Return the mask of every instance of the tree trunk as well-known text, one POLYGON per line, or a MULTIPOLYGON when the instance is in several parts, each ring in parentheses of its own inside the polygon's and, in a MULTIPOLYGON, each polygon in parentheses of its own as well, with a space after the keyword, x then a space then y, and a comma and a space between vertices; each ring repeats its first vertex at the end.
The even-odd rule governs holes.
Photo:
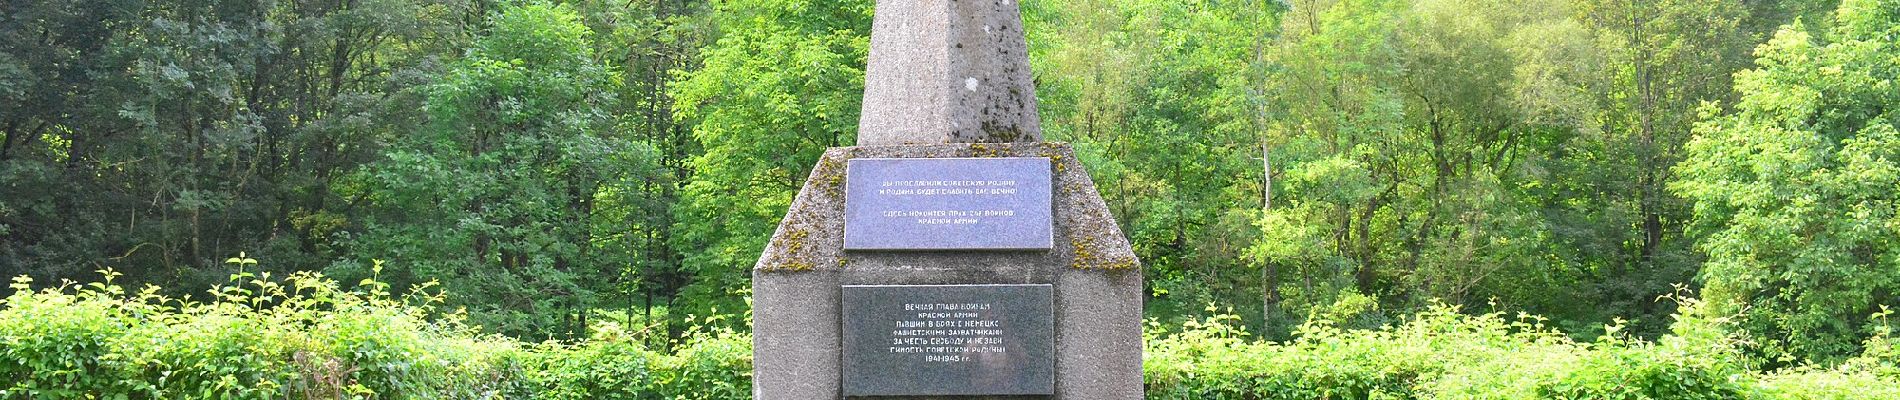
MULTIPOLYGON (((1273 323, 1279 319, 1281 295, 1279 291, 1278 273, 1277 262, 1262 258, 1262 304, 1263 328, 1271 328, 1273 323)), ((1261 144, 1263 174, 1262 207, 1262 215, 1263 219, 1272 209, 1272 188, 1271 147, 1264 139, 1261 144)))
MULTIPOLYGON (((1647 51, 1638 51, 1635 56, 1633 69, 1636 89, 1639 95, 1640 103, 1637 112, 1639 120, 1638 157, 1644 170, 1638 187, 1639 207, 1643 221, 1643 240, 1640 251, 1641 261, 1648 262, 1654 258, 1661 237, 1661 221, 1656 205, 1659 201, 1657 194, 1656 169, 1668 167, 1656 165, 1660 162, 1655 136, 1656 88, 1653 84, 1653 66, 1650 59, 1651 53, 1647 51)), ((1631 44, 1640 48, 1645 46, 1645 28, 1648 21, 1643 12, 1632 12, 1631 17, 1631 44)))
POLYGON ((14 141, 20 134, 16 132, 17 124, 9 123, 6 128, 0 130, 0 139, 0 162, 6 161, 14 145, 14 141))

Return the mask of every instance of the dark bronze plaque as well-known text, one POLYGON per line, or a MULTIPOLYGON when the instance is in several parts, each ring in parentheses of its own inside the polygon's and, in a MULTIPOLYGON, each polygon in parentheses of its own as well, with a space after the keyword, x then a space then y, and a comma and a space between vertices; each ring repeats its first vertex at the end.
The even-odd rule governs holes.
POLYGON ((866 158, 847 161, 845 250, 1046 250, 1052 247, 1052 164, 1049 158, 866 158))
POLYGON ((843 286, 843 388, 846 396, 927 395, 1053 395, 1053 290, 1051 285, 911 285, 903 286, 843 286))

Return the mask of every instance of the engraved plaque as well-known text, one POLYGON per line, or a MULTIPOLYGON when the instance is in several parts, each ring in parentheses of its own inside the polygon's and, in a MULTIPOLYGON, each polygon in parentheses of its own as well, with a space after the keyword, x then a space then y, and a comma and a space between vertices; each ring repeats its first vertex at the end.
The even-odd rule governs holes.
POLYGON ((845 396, 936 395, 1053 395, 1053 286, 1045 285, 937 285, 843 286, 843 387, 845 396))
POLYGON ((845 231, 844 250, 1046 250, 1052 247, 1052 164, 1048 158, 1029 157, 1025 158, 870 158, 849 160, 847 166, 845 231))

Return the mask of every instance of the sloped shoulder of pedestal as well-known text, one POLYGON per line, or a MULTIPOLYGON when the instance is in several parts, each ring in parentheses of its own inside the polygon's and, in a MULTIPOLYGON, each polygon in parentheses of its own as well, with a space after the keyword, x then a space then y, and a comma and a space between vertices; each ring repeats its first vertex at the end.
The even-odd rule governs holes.
POLYGON ((797 196, 755 267, 761 273, 845 270, 855 261, 843 251, 845 203, 845 161, 856 158, 1046 157, 1052 161, 1054 244, 1046 254, 1034 255, 1033 264, 1084 270, 1139 270, 1141 264, 1107 208, 1096 187, 1068 144, 1055 142, 1032 143, 973 143, 891 146, 863 146, 832 148, 825 153, 797 196))

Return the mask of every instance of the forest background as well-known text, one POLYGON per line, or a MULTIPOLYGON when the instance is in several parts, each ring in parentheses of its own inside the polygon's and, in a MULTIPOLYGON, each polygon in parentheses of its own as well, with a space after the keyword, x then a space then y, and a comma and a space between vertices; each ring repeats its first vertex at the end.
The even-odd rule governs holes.
MULTIPOLYGON (((1261 338, 1287 340, 1313 319, 1361 329, 1401 324, 1430 309, 1543 316, 1554 329, 1583 342, 1609 334, 1652 340, 1669 333, 1680 298, 1697 298, 1738 333, 1740 350, 1766 368, 1845 360, 1892 327, 1882 308, 1900 301, 1900 1, 1604 0, 1023 0, 1024 15, 1047 139, 1072 142, 1145 265, 1148 316, 1168 328, 1229 314, 1261 338)), ((445 303, 485 330, 528 340, 583 338, 597 321, 621 322, 660 345, 701 323, 746 330, 745 313, 750 268, 822 149, 854 144, 873 2, 793 0, 504 2, 478 0, 0 1, 0 276, 92 282, 108 267, 127 285, 157 284, 168 297, 211 299, 235 273, 318 271, 348 283, 371 278, 399 291, 439 281, 445 303)))

